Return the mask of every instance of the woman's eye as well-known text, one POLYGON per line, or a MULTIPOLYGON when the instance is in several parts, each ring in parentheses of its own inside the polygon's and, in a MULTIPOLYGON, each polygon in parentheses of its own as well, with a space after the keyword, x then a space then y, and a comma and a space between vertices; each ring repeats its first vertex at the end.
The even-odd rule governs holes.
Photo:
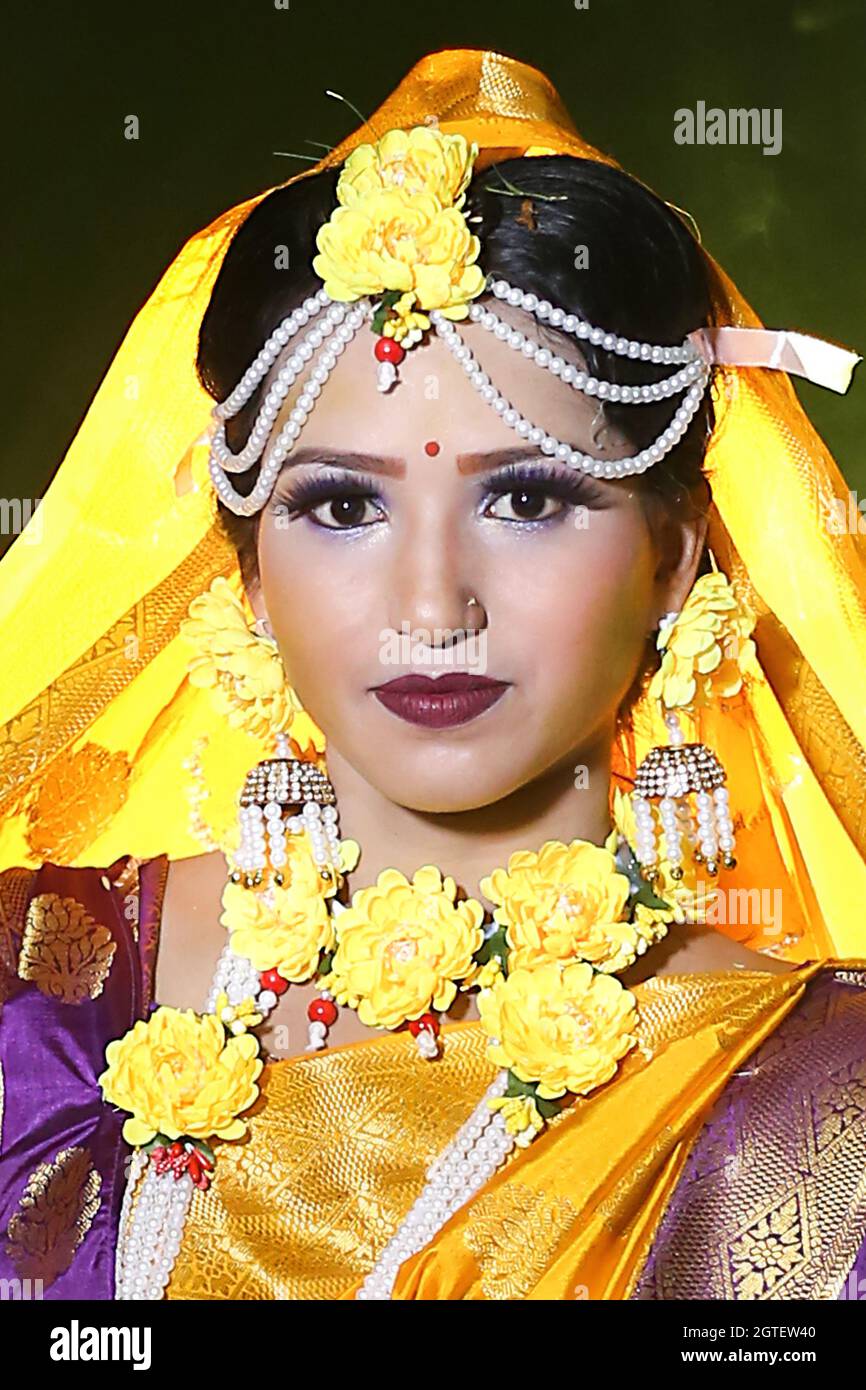
POLYGON ((330 529, 349 529, 367 525, 381 518, 381 512, 368 497, 357 496, 333 497, 309 508, 306 513, 317 524, 330 529))
POLYGON ((539 488, 520 487, 499 496, 489 507, 487 515, 510 521, 530 521, 545 520, 559 513, 565 505, 562 500, 552 496, 539 488))

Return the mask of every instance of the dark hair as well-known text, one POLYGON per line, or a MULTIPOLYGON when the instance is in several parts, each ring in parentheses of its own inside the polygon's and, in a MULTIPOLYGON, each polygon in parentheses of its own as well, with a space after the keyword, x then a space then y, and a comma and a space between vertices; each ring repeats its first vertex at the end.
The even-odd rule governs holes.
MULTIPOLYGON (((480 267, 615 334, 651 343, 678 344, 690 330, 714 323, 712 295, 703 251, 681 217, 634 178, 608 164, 564 155, 508 159, 473 176, 463 210, 481 241, 480 267)), ((226 398, 277 323, 321 285, 311 268, 317 230, 335 208, 338 170, 328 170, 274 191, 256 206, 235 235, 223 263, 201 326, 197 366, 203 386, 217 401, 226 398)), ((709 496, 701 467, 716 418, 709 390, 681 440, 662 460, 629 479, 650 514, 661 508, 705 507, 709 496)), ((639 406, 599 401, 606 421, 622 430, 636 451, 651 444, 667 426, 679 397, 639 406)), ((579 345, 592 374, 620 384, 641 385, 669 376, 672 367, 619 356, 583 340, 579 345)), ((258 517, 240 518, 219 502, 220 525, 238 550, 245 579, 255 576, 258 517)), ((260 405, 267 381, 226 428, 232 449, 242 448, 260 405)), ((257 467, 232 478, 241 493, 252 489, 257 467)), ((540 323, 533 330, 553 345, 559 334, 540 323)))

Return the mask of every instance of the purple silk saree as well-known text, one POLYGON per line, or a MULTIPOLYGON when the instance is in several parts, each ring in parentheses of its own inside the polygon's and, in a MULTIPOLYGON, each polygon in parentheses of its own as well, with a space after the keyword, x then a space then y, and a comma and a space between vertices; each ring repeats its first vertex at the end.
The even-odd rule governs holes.
MULTIPOLYGON (((124 856, 106 869, 43 865, 37 870, 11 869, 0 875, 0 1277, 8 1296, 89 1299, 113 1299, 115 1246, 129 1150, 120 1133, 125 1116, 104 1103, 98 1086, 107 1042, 121 1035, 150 1010, 167 858, 138 861, 124 856)), ((831 964, 812 980, 799 1004, 731 1079, 700 1133, 659 1227, 633 1296, 638 1299, 866 1298, 866 973, 831 964)))

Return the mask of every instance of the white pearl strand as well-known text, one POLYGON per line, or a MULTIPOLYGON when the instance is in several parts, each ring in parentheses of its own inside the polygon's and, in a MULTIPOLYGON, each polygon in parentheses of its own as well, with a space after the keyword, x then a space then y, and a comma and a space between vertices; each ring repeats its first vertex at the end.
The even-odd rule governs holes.
POLYGON ((311 318, 319 314, 331 301, 329 294, 323 287, 316 295, 308 299, 281 322, 271 334, 237 385, 224 401, 215 405, 211 413, 215 419, 222 420, 233 417, 240 411, 270 369, 284 347, 311 318))
POLYGON ((187 1172, 177 1179, 167 1174, 157 1174, 146 1155, 139 1151, 133 1156, 121 1214, 115 1270, 115 1299, 156 1301, 162 1298, 179 1251, 194 1184, 187 1172), (138 1186, 138 1193, 133 1207, 133 1193, 138 1186))
POLYGON ((687 363, 700 358, 697 348, 687 340, 681 345, 655 345, 627 339, 590 324, 579 317, 538 298, 535 294, 521 291, 504 280, 489 275, 486 286, 495 296, 534 315, 540 322, 548 322, 551 326, 617 355, 657 363, 687 363))
POLYGON ((515 1147, 516 1137, 508 1132, 501 1114, 489 1111, 488 1100, 505 1094, 507 1086, 507 1071, 500 1071, 460 1131, 428 1169, 425 1186, 356 1293, 356 1299, 372 1301, 390 1300, 398 1271, 403 1262, 424 1248, 457 1210, 487 1183, 515 1147))
POLYGON ((259 459, 264 449, 280 410, 291 388, 315 353, 347 317, 348 307, 343 304, 332 304, 328 309, 323 322, 310 329, 283 365, 267 393, 245 444, 238 454, 233 453, 227 444, 224 425, 214 431, 211 446, 213 454, 227 473, 240 473, 259 459))
MULTIPOLYGON (((614 403, 633 404, 653 404, 683 391, 700 376, 701 367, 699 360, 693 360, 672 375, 658 382, 632 386, 598 379, 581 370, 507 322, 483 305, 477 303, 470 306, 469 320, 475 322, 539 367, 547 370, 577 391, 614 403)), ((653 348, 652 361, 662 361, 661 352, 670 352, 668 348, 653 348)))
POLYGON ((642 473, 668 453, 679 441, 697 410, 709 378, 710 368, 706 362, 700 363, 698 380, 690 387, 668 426, 652 444, 635 455, 613 460, 603 460, 587 454, 548 434, 525 417, 499 393, 479 364, 453 324, 438 311, 431 311, 429 317, 435 329, 482 398, 521 438, 539 447, 545 455, 554 456, 561 462, 597 477, 618 478, 642 473))
POLYGON ((336 327, 330 320, 307 336, 312 341, 315 333, 322 333, 322 342, 302 391, 283 428, 263 458, 255 485, 248 496, 243 496, 232 485, 212 445, 208 465, 210 477, 220 500, 237 515, 250 516, 260 510, 269 497, 282 465, 298 438, 337 361, 364 321, 374 311, 370 300, 366 299, 359 302, 336 327), (325 345, 324 338, 333 333, 333 341, 325 345))

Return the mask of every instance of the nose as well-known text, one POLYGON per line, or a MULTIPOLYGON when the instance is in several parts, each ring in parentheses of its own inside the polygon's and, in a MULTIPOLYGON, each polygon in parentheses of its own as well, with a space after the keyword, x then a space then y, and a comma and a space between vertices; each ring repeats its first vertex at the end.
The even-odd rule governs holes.
POLYGON ((397 632, 408 631, 414 640, 432 647, 447 647, 460 640, 464 634, 480 630, 487 625, 479 575, 471 576, 471 562, 466 564, 453 528, 429 526, 423 536, 407 537, 394 558, 393 580, 390 586, 389 625, 397 632))

